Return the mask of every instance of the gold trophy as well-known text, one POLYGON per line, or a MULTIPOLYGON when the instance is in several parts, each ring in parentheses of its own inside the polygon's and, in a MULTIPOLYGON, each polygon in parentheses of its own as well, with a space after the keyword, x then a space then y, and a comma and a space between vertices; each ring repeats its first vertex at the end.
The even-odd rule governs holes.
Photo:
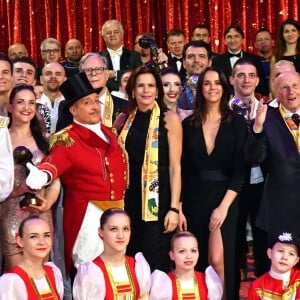
MULTIPOLYGON (((13 153, 14 160, 15 164, 21 165, 25 170, 27 176, 29 172, 29 171, 26 166, 27 162, 32 163, 32 160, 33 156, 29 149, 23 146, 18 146, 20 147, 16 147, 13 153)), ((20 201, 19 206, 20 204, 20 208, 27 207, 30 205, 34 205, 39 206, 43 203, 41 201, 35 194, 31 193, 24 193, 24 198, 20 201)))

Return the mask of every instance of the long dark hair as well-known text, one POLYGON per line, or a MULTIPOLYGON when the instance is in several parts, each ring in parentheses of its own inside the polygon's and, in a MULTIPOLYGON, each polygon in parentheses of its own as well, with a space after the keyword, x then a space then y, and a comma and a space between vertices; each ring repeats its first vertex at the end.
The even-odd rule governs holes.
POLYGON ((157 100, 156 100, 162 110, 166 112, 167 108, 163 101, 163 95, 164 93, 161 79, 159 75, 153 68, 146 66, 141 66, 133 70, 126 86, 126 91, 128 95, 128 99, 129 103, 128 109, 129 113, 133 111, 137 106, 137 104, 136 100, 133 96, 132 93, 136 85, 137 78, 141 75, 144 74, 151 74, 154 78, 156 83, 156 87, 158 91, 158 95, 157 100))
POLYGON ((208 67, 200 74, 198 79, 197 86, 196 95, 194 103, 194 109, 192 117, 192 120, 195 126, 202 126, 202 122, 206 120, 207 113, 207 109, 206 100, 203 94, 202 89, 204 78, 208 71, 213 71, 218 73, 221 84, 223 88, 223 92, 220 103, 221 120, 222 122, 226 121, 230 121, 232 117, 232 113, 228 105, 231 93, 226 77, 223 72, 219 69, 215 67, 208 67))
MULTIPOLYGON (((300 23, 295 20, 291 18, 290 18, 281 23, 281 24, 274 51, 275 61, 278 61, 282 59, 283 57, 284 52, 287 50, 286 42, 283 37, 283 34, 285 25, 291 25, 295 27, 299 32, 300 28, 300 23)), ((298 37, 298 39, 296 47, 296 55, 300 55, 300 37, 298 37)))
MULTIPOLYGON (((47 155, 49 152, 49 145, 48 141, 45 136, 45 132, 44 127, 41 123, 36 115, 35 115, 32 120, 31 119, 30 126, 31 132, 36 143, 39 149, 43 154, 47 155)), ((15 86, 12 90, 9 97, 9 103, 12 104, 17 93, 18 93, 24 90, 27 90, 33 93, 33 94, 35 98, 35 94, 33 86, 24 84, 20 84, 20 85, 15 86)), ((12 122, 11 113, 7 113, 10 118, 10 122, 9 127, 10 127, 12 122)))

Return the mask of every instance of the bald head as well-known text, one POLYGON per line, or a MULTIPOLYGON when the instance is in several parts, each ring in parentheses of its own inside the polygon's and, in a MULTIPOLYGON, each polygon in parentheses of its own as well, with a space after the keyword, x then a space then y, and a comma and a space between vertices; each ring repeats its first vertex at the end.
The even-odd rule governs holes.
POLYGON ((284 60, 279 60, 279 61, 275 63, 272 69, 272 74, 271 76, 273 81, 276 77, 277 77, 282 73, 289 71, 295 72, 296 70, 294 63, 290 61, 284 60))
POLYGON ((298 73, 294 71, 285 71, 287 72, 283 72, 274 79, 274 83, 275 93, 276 97, 283 107, 291 112, 297 112, 300 108, 300 78, 299 73, 298 73))
POLYGON ((68 40, 65 46, 65 56, 67 60, 68 61, 72 63, 78 63, 82 56, 83 56, 84 50, 83 52, 83 47, 80 41, 76 39, 71 39, 69 40, 68 40))
POLYGON ((28 57, 28 53, 27 49, 25 45, 21 43, 15 43, 11 45, 10 45, 8 49, 8 55, 10 60, 13 60, 19 57, 28 57))

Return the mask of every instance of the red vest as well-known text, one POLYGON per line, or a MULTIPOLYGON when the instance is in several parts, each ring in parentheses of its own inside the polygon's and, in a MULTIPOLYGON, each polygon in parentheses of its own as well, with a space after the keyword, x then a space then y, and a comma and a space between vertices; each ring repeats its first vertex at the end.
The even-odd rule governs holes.
MULTIPOLYGON (((14 273, 20 276, 24 282, 27 290, 27 299, 30 300, 38 300, 41 298, 40 297, 35 289, 28 275, 23 269, 18 266, 16 266, 8 273, 14 273)), ((51 267, 43 264, 43 268, 46 273, 47 277, 48 277, 51 289, 55 294, 57 298, 56 299, 60 299, 60 297, 57 291, 56 286, 55 279, 53 271, 51 267)), ((55 299, 52 294, 52 298, 48 297, 47 299, 55 299)))
MULTIPOLYGON (((98 256, 93 262, 101 269, 104 276, 106 287, 106 291, 105 300, 110 300, 114 299, 114 295, 112 286, 110 281, 109 276, 104 263, 102 259, 98 256)), ((138 300, 140 295, 140 288, 137 279, 135 271, 135 259, 131 257, 127 256, 126 257, 126 261, 128 264, 130 271, 135 291, 136 296, 134 300, 138 300)))
MULTIPOLYGON (((198 288, 199 292, 200 300, 207 300, 207 295, 208 291, 205 280, 205 276, 203 273, 197 272, 195 270, 196 281, 197 279, 198 288)), ((178 300, 177 288, 176 283, 176 278, 172 272, 171 272, 167 274, 170 278, 172 283, 172 300, 178 300)), ((193 298, 189 298, 190 300, 195 299, 193 298)))

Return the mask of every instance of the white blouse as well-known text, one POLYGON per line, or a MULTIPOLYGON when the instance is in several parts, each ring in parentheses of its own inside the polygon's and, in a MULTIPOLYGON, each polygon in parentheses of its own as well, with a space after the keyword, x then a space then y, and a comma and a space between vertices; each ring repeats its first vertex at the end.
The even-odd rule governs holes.
MULTIPOLYGON (((106 286, 104 276, 101 269, 93 262, 84 262, 78 267, 76 276, 74 281, 73 290, 73 296, 74 300, 101 300, 105 299, 106 293, 106 286)), ((142 254, 140 252, 135 255, 136 264, 135 262, 135 271, 137 279, 140 289, 140 295, 144 295, 138 299, 148 300, 151 282, 151 273, 149 265, 142 254)), ((112 270, 113 273, 113 267, 112 270)))
MULTIPOLYGON (((28 299, 26 286, 24 282, 20 276, 14 273, 4 273, 0 278, 0 300, 13 300, 28 299)), ((61 272, 57 266, 51 262, 44 263, 51 267, 53 271, 56 285, 56 289, 61 299, 63 299, 64 289, 63 285, 63 281, 61 272)))

